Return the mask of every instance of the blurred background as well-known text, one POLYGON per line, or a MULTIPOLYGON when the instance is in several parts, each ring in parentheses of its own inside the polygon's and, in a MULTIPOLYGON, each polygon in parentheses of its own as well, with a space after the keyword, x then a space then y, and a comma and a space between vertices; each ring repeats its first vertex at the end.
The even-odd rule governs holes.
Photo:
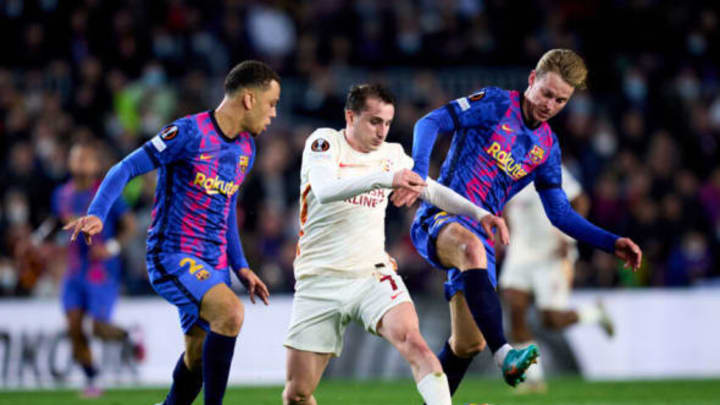
MULTIPOLYGON (((181 116, 213 108, 222 100, 222 80, 232 66, 248 58, 266 61, 282 75, 282 93, 277 119, 258 139, 258 157, 252 173, 240 189, 241 238, 249 261, 281 303, 288 298, 293 286, 292 266, 298 229, 299 166, 305 138, 317 127, 342 128, 344 96, 351 83, 378 81, 388 84, 399 99, 389 141, 400 142, 410 152, 414 122, 431 109, 488 85, 524 91, 529 71, 546 49, 571 47, 584 57, 590 70, 589 90, 577 93, 562 114, 550 122, 561 142, 565 162, 591 198, 590 221, 635 240, 645 252, 642 269, 634 274, 620 269, 620 263, 608 255, 581 245, 574 283, 581 295, 618 294, 631 300, 653 291, 691 298, 720 285, 720 15, 712 1, 679 2, 654 0, 570 1, 437 0, 196 1, 0 0, 0 36, 5 39, 0 65, 0 306, 45 301, 59 308, 58 296, 68 235, 62 232, 43 240, 37 230, 50 213, 52 191, 68 179, 67 154, 72 143, 90 139, 102 142, 105 170, 154 135, 164 125, 181 116)), ((387 250, 397 259, 409 289, 417 299, 421 316, 439 311, 439 321, 423 329, 435 350, 447 336, 446 306, 442 297, 443 273, 430 268, 415 252, 407 233, 415 211, 389 208, 387 250)), ((136 296, 155 296, 146 278, 144 246, 155 184, 154 173, 133 180, 123 193, 139 225, 131 243, 123 248, 123 285, 119 311, 136 296)), ((434 156, 435 174, 451 138, 440 138, 434 156)), ((357 375, 357 366, 334 366, 337 374, 357 375)), ((15 359, 11 345, 6 345, 5 358, 15 359)), ((578 371, 577 362, 559 370, 578 371)), ((368 369, 367 375, 390 375, 368 369)), ((642 300, 637 305, 652 312, 642 300)))

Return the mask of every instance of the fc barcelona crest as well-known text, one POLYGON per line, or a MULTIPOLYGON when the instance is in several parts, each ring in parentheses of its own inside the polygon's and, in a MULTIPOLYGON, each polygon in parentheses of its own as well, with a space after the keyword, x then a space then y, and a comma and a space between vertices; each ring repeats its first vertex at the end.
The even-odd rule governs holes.
POLYGON ((249 157, 247 156, 240 156, 239 159, 238 166, 242 173, 246 173, 245 172, 249 164, 249 157))
POLYGON ((545 151, 540 146, 536 145, 534 145, 529 154, 531 160, 534 164, 538 164, 543 161, 545 151))

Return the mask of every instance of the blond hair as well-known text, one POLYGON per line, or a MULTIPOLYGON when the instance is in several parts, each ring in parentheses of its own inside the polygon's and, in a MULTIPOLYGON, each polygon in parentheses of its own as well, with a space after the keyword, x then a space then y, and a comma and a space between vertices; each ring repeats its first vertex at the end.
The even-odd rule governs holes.
POLYGON ((588 71, 584 61, 578 54, 571 50, 567 49, 552 49, 544 54, 537 63, 535 70, 536 76, 540 77, 549 72, 557 73, 565 82, 577 89, 584 89, 587 87, 586 82, 588 71))

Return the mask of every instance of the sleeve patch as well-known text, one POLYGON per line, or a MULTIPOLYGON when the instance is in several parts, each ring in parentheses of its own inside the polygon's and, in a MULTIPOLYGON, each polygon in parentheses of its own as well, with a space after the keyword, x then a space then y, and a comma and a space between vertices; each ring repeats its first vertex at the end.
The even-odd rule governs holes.
POLYGON ((456 99, 456 101, 460 107, 462 111, 465 111, 469 109, 470 108, 470 104, 467 98, 463 97, 456 99))
POLYGON ((166 145, 159 134, 151 139, 152 144, 158 152, 161 152, 166 149, 166 145))
POLYGON ((162 130, 159 134, 160 138, 161 138, 166 141, 168 141, 174 139, 177 135, 179 131, 178 132, 178 127, 175 125, 170 125, 162 130))
POLYGON ((330 147, 330 145, 328 141, 322 138, 318 138, 312 143, 311 148, 311 150, 315 152, 323 152, 327 151, 330 147))

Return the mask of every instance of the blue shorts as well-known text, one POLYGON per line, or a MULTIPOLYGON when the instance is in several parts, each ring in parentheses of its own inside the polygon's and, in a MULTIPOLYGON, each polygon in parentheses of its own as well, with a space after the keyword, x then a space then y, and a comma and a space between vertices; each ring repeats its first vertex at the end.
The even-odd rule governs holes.
POLYGON ((100 283, 88 281, 84 273, 65 278, 62 285, 61 299, 64 311, 67 312, 71 310, 80 309, 87 313, 95 320, 103 322, 109 322, 117 299, 119 287, 118 283, 114 281, 104 281, 100 283))
POLYGON ((183 332, 187 334, 195 324, 206 330, 210 330, 207 322, 199 317, 200 305, 203 297, 208 290, 218 284, 223 283, 230 286, 229 268, 218 270, 195 256, 182 253, 173 254, 163 253, 148 254, 146 259, 151 285, 156 292, 169 302, 177 307, 183 332))
POLYGON ((487 260, 487 272, 493 286, 497 288, 496 265, 494 245, 488 239, 484 231, 479 225, 473 227, 473 222, 465 217, 451 215, 434 207, 423 206, 418 211, 411 227, 411 237, 414 245, 420 255, 436 268, 447 271, 448 278, 445 284, 445 297, 448 301, 459 291, 464 292, 464 286, 461 280, 461 271, 456 268, 448 268, 442 265, 437 257, 436 246, 438 234, 443 227, 452 223, 457 223, 474 233, 484 243, 487 260))

